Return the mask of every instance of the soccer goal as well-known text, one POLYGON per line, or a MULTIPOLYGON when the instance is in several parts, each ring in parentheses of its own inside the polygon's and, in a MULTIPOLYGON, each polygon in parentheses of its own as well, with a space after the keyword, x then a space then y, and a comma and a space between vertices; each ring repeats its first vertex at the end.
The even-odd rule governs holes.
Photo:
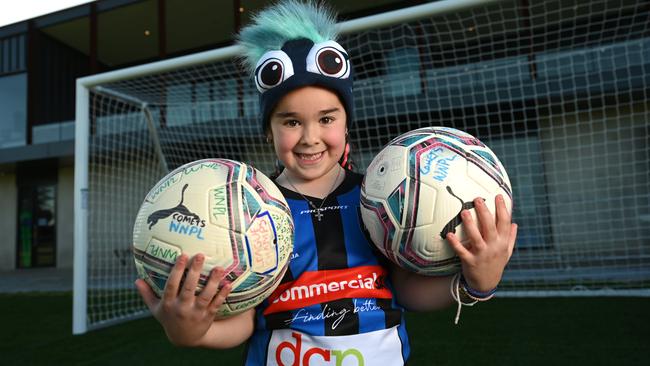
MULTIPOLYGON (((442 125, 467 131, 485 142, 499 157, 509 173, 514 193, 514 219, 520 226, 516 249, 500 288, 499 296, 650 296, 650 60, 650 8, 645 0, 554 0, 548 1, 508 0, 443 0, 340 23, 341 43, 350 53, 355 74, 355 119, 350 131, 357 170, 363 172, 375 153, 395 135, 420 127, 442 125)), ((248 162, 267 174, 274 170, 274 153, 262 134, 258 118, 258 94, 249 76, 237 65, 238 48, 233 46, 79 79, 77 83, 75 178, 74 334, 149 314, 133 285, 136 275, 131 252, 132 228, 138 208, 149 189, 168 171, 190 161, 214 156, 248 162)))

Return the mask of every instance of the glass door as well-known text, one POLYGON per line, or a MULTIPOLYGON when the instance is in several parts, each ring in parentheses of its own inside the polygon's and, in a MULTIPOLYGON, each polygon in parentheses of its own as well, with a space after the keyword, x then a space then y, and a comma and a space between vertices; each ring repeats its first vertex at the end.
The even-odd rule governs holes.
POLYGON ((33 186, 24 186, 19 188, 18 229, 17 268, 43 267, 52 267, 56 265, 56 184, 40 184, 33 186))

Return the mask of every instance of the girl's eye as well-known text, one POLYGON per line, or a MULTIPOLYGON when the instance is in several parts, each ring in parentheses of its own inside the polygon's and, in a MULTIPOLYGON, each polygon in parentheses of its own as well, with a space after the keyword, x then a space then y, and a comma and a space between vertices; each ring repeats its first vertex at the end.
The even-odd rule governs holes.
POLYGON ((285 126, 286 125, 290 127, 295 127, 299 125, 299 121, 295 120, 288 120, 285 122, 285 126))
POLYGON ((322 116, 321 121, 322 123, 327 124, 331 123, 334 120, 330 117, 327 116, 323 117, 322 116))

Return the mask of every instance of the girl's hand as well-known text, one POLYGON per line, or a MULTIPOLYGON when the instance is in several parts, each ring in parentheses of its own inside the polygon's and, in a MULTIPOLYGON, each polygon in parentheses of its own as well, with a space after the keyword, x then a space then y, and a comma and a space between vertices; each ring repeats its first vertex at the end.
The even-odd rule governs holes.
POLYGON ((469 211, 463 210, 461 215, 465 231, 469 239, 469 244, 465 247, 454 233, 447 233, 447 240, 461 260, 463 275, 469 286, 477 291, 486 292, 496 288, 501 279, 503 271, 512 254, 517 234, 517 225, 511 222, 511 216, 506 207, 504 199, 500 194, 495 198, 496 216, 495 220, 483 200, 477 197, 474 202, 478 223, 474 222, 469 211))
POLYGON ((154 316, 162 325, 170 341, 177 346, 198 346, 214 322, 217 311, 231 291, 231 284, 226 284, 219 291, 218 286, 224 275, 223 269, 215 268, 211 271, 210 276, 204 288, 199 294, 195 296, 195 290, 198 283, 204 260, 204 254, 197 254, 193 258, 181 289, 180 284, 189 259, 187 255, 182 254, 177 260, 169 276, 161 299, 157 298, 152 290, 144 280, 138 279, 135 284, 144 301, 154 316))

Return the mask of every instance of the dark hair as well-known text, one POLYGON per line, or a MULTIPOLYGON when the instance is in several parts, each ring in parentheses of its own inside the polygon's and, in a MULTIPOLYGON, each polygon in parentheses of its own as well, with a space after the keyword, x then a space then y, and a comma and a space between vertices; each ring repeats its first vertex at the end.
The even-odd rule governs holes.
POLYGON ((351 151, 351 144, 349 143, 347 135, 346 136, 346 142, 343 155, 342 156, 339 160, 339 164, 345 169, 348 170, 353 171, 355 170, 355 166, 352 157, 350 153, 351 151))

